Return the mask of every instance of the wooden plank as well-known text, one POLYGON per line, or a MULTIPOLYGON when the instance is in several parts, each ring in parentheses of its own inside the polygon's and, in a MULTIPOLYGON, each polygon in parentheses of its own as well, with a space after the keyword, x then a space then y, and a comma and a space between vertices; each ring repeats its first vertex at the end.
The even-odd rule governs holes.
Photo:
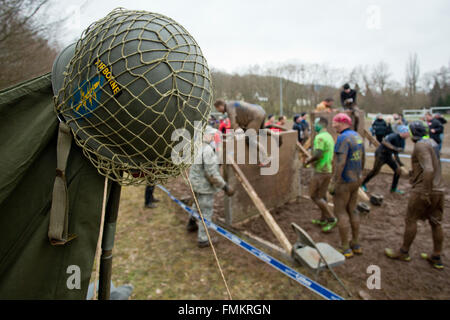
POLYGON ((294 265, 298 265, 297 261, 289 254, 286 253, 284 249, 276 245, 271 242, 254 235, 248 231, 244 231, 237 229, 233 226, 228 225, 223 218, 218 217, 216 223, 220 226, 235 234, 235 235, 239 237, 243 240, 257 247, 260 249, 264 250, 269 254, 278 259, 287 263, 290 263, 294 265))
POLYGON ((274 234, 284 249, 286 250, 287 254, 291 254, 292 250, 292 246, 284 233, 278 225, 257 194, 245 176, 242 172, 237 164, 235 163, 233 157, 232 159, 228 154, 227 158, 228 162, 234 170, 237 178, 242 185, 264 219, 267 224, 274 234))
POLYGON ((310 136, 304 144, 303 146, 307 151, 311 146, 311 138, 310 136))
POLYGON ((368 139, 371 143, 372 144, 377 148, 380 144, 370 133, 367 129, 363 129, 364 137, 368 139))
POLYGON ((297 141, 296 144, 297 147, 302 154, 307 158, 311 157, 311 156, 307 149, 297 141))
POLYGON ((266 129, 275 128, 279 129, 283 131, 289 131, 289 130, 282 126, 276 124, 272 124, 264 128, 266 129))
POLYGON ((242 231, 242 235, 243 234, 249 238, 250 238, 255 241, 270 249, 279 253, 280 254, 286 254, 286 252, 284 252, 284 249, 279 247, 271 242, 261 238, 247 231, 242 231))

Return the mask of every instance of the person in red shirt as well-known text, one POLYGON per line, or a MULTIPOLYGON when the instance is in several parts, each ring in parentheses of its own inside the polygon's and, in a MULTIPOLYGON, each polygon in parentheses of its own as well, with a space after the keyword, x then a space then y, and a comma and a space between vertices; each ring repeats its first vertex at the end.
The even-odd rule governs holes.
MULTIPOLYGON (((285 125, 286 121, 286 117, 285 116, 281 116, 278 118, 278 122, 275 123, 276 126, 283 127, 285 125)), ((271 127, 270 130, 274 132, 282 132, 283 130, 281 128, 275 127, 271 127)))
POLYGON ((226 134, 231 129, 231 125, 230 120, 229 118, 223 118, 225 119, 220 119, 219 131, 223 134, 226 134))
POLYGON ((268 117, 268 120, 265 122, 264 127, 269 128, 270 128, 273 123, 274 125, 275 120, 275 116, 272 114, 271 113, 268 117))

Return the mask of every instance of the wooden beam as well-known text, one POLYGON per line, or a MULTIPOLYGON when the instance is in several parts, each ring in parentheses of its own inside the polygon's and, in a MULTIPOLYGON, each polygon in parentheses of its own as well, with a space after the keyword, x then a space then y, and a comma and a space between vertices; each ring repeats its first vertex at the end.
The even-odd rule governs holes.
POLYGON ((297 147, 302 154, 307 158, 311 157, 311 156, 307 149, 297 141, 296 144, 297 147))
POLYGON ((311 146, 311 137, 309 137, 306 142, 305 142, 303 146, 304 146, 304 147, 307 151, 311 146))
POLYGON ((294 265, 298 265, 298 262, 293 258, 291 254, 287 254, 284 249, 278 246, 271 242, 256 236, 249 232, 244 230, 244 231, 237 229, 233 226, 228 225, 223 218, 217 217, 216 223, 220 226, 235 234, 235 235, 239 237, 243 240, 265 251, 276 258, 286 262, 288 262, 294 265))
POLYGON ((371 143, 372 144, 377 148, 380 144, 370 133, 367 129, 364 129, 363 131, 364 137, 368 139, 371 143))
POLYGON ((279 129, 283 131, 289 131, 289 130, 282 126, 276 124, 272 124, 263 128, 270 130, 270 128, 275 128, 279 129))
POLYGON ((284 233, 274 219, 270 213, 266 208, 264 204, 255 191, 239 167, 235 162, 234 159, 227 155, 228 164, 230 164, 235 172, 237 178, 242 185, 262 216, 269 227, 285 250, 290 255, 292 251, 292 246, 284 233))

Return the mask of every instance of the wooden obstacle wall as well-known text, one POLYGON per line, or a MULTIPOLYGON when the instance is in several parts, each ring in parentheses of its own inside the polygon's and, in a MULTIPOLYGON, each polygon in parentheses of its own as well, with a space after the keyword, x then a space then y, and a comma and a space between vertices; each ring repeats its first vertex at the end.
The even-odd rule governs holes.
MULTIPOLYGON (((263 202, 266 208, 270 210, 279 206, 283 205, 289 201, 297 198, 300 193, 300 178, 299 173, 300 163, 296 146, 297 138, 297 131, 290 131, 280 132, 282 142, 279 152, 279 165, 278 172, 274 175, 261 175, 261 168, 254 164, 249 164, 248 148, 245 144, 245 164, 238 164, 236 152, 238 143, 236 140, 233 146, 226 142, 224 144, 224 154, 229 154, 232 148, 232 146, 234 151, 232 155, 235 162, 237 162, 240 169, 263 202)), ((237 179, 230 165, 224 165, 224 174, 225 180, 237 191, 233 197, 224 196, 225 220, 228 225, 234 225, 256 216, 261 215, 252 200, 237 179)), ((270 146, 267 150, 271 153, 270 146)))

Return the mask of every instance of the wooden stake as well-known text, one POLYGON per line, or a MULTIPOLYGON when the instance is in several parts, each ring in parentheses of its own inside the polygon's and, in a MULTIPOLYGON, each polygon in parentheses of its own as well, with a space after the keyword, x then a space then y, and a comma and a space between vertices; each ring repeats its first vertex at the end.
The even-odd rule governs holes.
POLYGON ((380 144, 370 133, 367 129, 364 129, 363 132, 363 134, 371 143, 372 144, 377 148, 380 144))
POLYGON ((289 256, 292 251, 292 246, 284 233, 278 225, 257 194, 239 167, 230 156, 227 155, 228 164, 230 164, 235 172, 237 178, 244 188, 262 216, 267 224, 274 234, 282 246, 286 251, 289 256))

